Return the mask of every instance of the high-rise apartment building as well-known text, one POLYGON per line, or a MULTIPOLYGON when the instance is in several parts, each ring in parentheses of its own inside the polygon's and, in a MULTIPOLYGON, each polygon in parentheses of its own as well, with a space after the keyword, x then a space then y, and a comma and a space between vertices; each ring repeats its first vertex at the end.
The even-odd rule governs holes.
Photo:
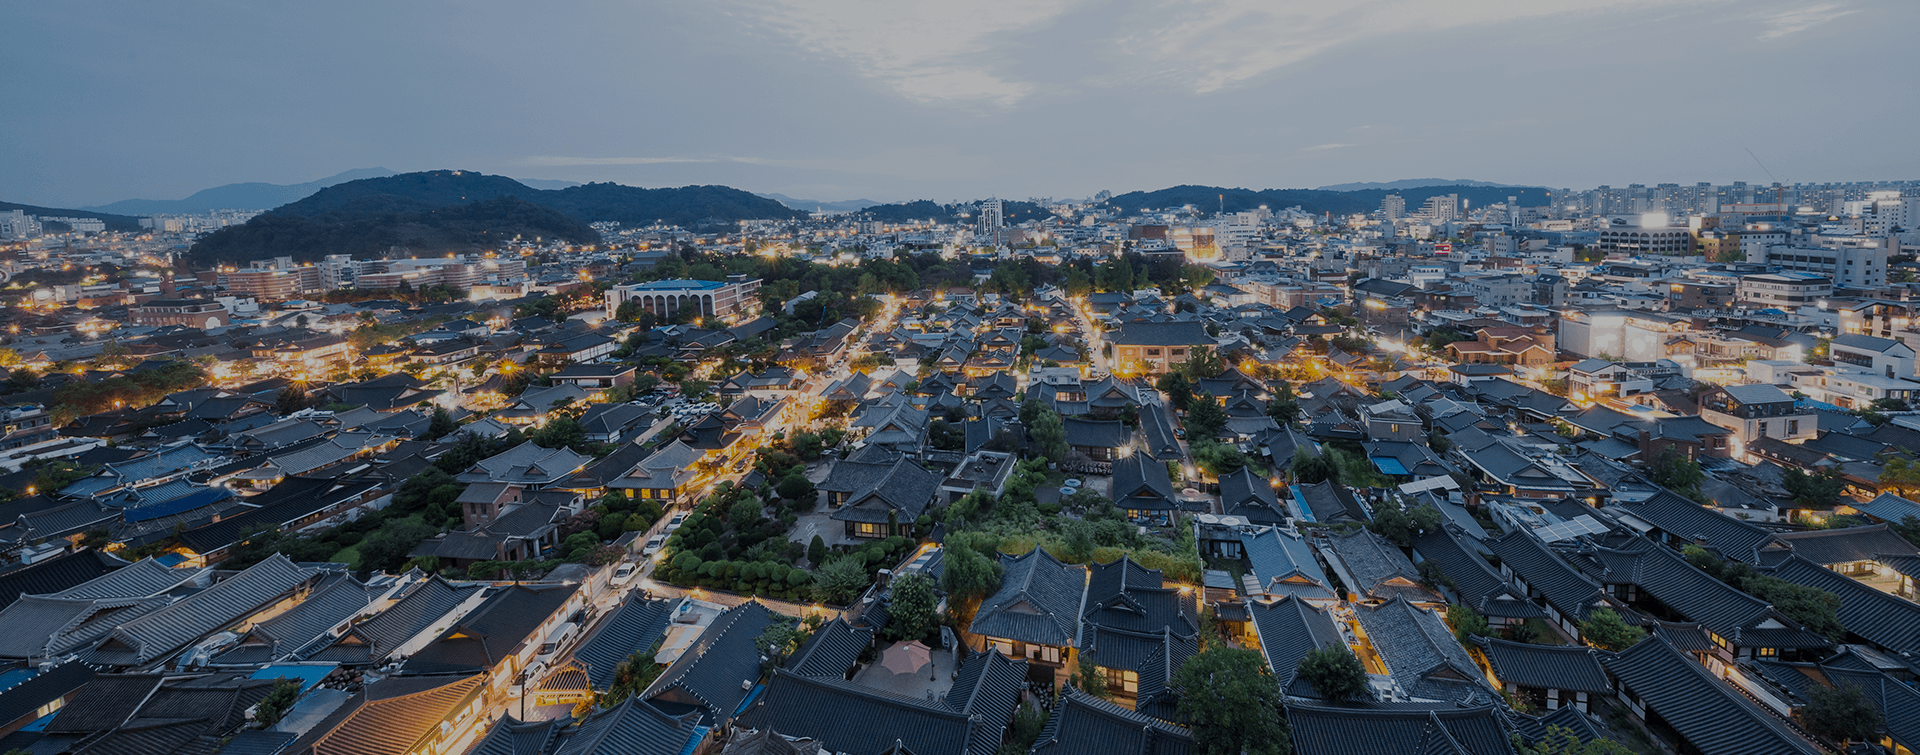
POLYGON ((1388 222, 1396 221, 1405 215, 1405 199, 1397 194, 1390 194, 1383 197, 1379 211, 1382 219, 1388 222))
POLYGON ((998 246, 1004 241, 1004 205, 1001 199, 994 198, 982 201, 976 223, 976 236, 983 246, 998 246))

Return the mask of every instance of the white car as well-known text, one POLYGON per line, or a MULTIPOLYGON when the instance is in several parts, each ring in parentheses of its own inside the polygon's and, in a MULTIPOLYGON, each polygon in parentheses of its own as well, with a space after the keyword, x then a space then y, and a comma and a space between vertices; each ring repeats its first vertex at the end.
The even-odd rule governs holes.
MULTIPOLYGON (((663 548, 666 535, 660 534, 650 538, 645 545, 642 552, 643 556, 652 556, 658 552, 663 548)), ((618 578, 618 572, 616 572, 616 578, 618 578)))
MULTIPOLYGON (((611 578, 612 585, 621 586, 631 581, 637 571, 637 566, 631 562, 627 562, 618 566, 611 578)), ((650 555, 652 550, 658 550, 658 542, 649 541, 649 550, 646 554, 650 555)))
POLYGON ((670 533, 678 529, 684 522, 688 514, 684 512, 674 513, 664 531, 670 533))

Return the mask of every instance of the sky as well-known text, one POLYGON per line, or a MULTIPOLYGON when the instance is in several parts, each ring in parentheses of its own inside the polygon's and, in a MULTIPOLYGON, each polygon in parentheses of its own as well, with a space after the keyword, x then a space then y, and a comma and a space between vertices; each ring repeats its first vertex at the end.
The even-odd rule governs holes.
POLYGON ((1903 180, 1920 178, 1920 108, 1910 30, 1920 27, 1920 4, 1909 0, 1014 0, 710 0, 706 2, 463 0, 330 0, 324 3, 65 1, 8 4, 0 61, 9 105, 0 112, 0 200, 61 207, 177 197, 231 182, 302 183, 353 168, 467 169, 531 179, 614 182, 645 187, 716 184, 813 200, 1083 197, 1191 183, 1273 189, 1434 177, 1575 188, 1633 183, 1903 180))

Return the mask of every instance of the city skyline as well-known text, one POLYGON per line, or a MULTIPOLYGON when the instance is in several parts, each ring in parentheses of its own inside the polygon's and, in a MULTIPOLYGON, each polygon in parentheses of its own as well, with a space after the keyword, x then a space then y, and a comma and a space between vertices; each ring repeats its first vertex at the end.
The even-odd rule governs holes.
POLYGON ((458 167, 537 180, 612 181, 642 186, 717 184, 811 200, 1082 196, 1191 183, 1278 189, 1442 175, 1534 186, 1898 180, 1920 173, 1920 156, 1898 132, 1917 107, 1861 72, 1900 70, 1896 35, 1917 9, 1896 3, 1476 3, 1435 9, 1381 2, 1333 14, 1290 4, 931 6, 736 2, 691 8, 597 8, 559 14, 482 6, 455 16, 423 9, 384 10, 379 25, 363 23, 370 10, 340 4, 271 18, 210 8, 111 10, 88 4, 22 10, 20 42, 0 54, 43 115, 0 125, 0 200, 61 207, 93 206, 131 198, 169 199, 230 182, 296 183, 371 164, 403 171, 458 167), (1829 108, 1793 104, 1814 95, 1829 108))

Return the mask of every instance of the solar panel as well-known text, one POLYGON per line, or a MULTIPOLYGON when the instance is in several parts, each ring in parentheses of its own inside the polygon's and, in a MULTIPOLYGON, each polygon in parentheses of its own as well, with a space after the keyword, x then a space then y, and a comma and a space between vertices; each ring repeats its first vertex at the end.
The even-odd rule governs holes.
POLYGON ((1535 533, 1543 542, 1550 543, 1562 541, 1589 534, 1600 534, 1608 531, 1607 527, 1588 515, 1581 515, 1573 519, 1560 522, 1538 529, 1535 533))

